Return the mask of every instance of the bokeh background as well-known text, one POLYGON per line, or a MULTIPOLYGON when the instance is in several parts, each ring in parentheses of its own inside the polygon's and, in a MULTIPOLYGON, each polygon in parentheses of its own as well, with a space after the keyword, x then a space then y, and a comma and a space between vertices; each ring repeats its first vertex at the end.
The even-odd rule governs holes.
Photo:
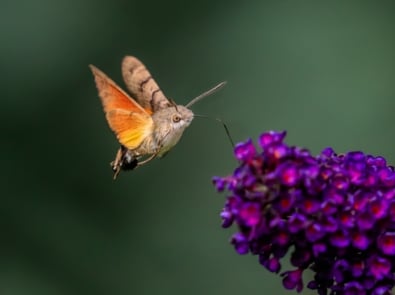
POLYGON ((288 143, 308 147, 315 153, 329 145, 339 152, 358 150, 385 156, 390 163, 395 163, 395 127, 393 123, 395 107, 395 6, 393 1, 234 1, 212 0, 191 1, 19 0, 0 0, 0 29, 1 119, 0 291, 1 295, 116 294, 294 294, 282 289, 280 278, 262 268, 254 256, 237 256, 228 242, 233 230, 222 230, 219 215, 225 197, 216 193, 211 183, 211 176, 230 174, 236 165, 230 145, 220 124, 205 119, 196 119, 180 142, 166 158, 129 173, 123 173, 115 183, 109 165, 118 147, 116 139, 107 126, 88 65, 95 64, 121 85, 120 62, 124 55, 135 55, 145 63, 167 95, 182 104, 221 81, 228 80, 227 88, 194 106, 194 112, 220 118, 227 122, 235 141, 255 138, 264 130, 288 130, 288 143))

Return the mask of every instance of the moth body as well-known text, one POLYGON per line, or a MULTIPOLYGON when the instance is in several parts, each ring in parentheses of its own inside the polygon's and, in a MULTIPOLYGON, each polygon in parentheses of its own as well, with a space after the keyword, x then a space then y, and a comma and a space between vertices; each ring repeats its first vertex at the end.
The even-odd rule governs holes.
POLYGON ((124 91, 112 80, 96 67, 91 65, 90 67, 92 71, 107 120, 110 127, 116 135, 121 146, 117 153, 115 160, 111 163, 115 179, 121 170, 131 170, 148 162, 156 157, 162 157, 179 141, 184 131, 191 124, 193 117, 193 112, 184 106, 176 104, 172 101, 167 99, 143 64, 136 57, 126 56, 122 64, 122 72, 127 87, 133 98, 124 91))

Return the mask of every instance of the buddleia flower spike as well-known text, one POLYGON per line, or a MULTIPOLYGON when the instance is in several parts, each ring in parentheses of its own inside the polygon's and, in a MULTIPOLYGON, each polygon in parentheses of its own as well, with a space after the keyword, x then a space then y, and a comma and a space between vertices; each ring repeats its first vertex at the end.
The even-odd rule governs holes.
POLYGON ((224 177, 216 177, 212 180, 219 192, 226 191, 227 195, 225 205, 221 213, 223 227, 228 228, 234 223, 237 227, 237 232, 232 236, 231 241, 237 253, 257 255, 260 264, 270 271, 281 275, 284 288, 293 289, 299 292, 306 286, 318 294, 347 295, 356 294, 379 295, 390 294, 395 284, 395 175, 394 168, 388 165, 383 157, 368 155, 360 151, 338 154, 331 148, 327 148, 315 157, 306 149, 284 143, 286 132, 266 132, 261 135, 257 145, 250 140, 237 144, 233 153, 240 164, 231 175, 224 177), (313 279, 305 284, 301 275, 307 271, 313 272, 313 279), (290 257, 291 269, 281 269, 285 257, 290 257))

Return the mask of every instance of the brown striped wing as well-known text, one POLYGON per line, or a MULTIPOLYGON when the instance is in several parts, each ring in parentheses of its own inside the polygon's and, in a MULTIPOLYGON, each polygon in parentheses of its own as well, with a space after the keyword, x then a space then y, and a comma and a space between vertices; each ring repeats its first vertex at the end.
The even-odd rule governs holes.
POLYGON ((152 114, 153 113, 160 109, 166 108, 172 105, 162 92, 157 84, 154 80, 149 72, 141 61, 136 58, 132 56, 127 56, 123 59, 122 66, 122 72, 125 83, 128 89, 134 96, 137 102, 148 112, 152 114))

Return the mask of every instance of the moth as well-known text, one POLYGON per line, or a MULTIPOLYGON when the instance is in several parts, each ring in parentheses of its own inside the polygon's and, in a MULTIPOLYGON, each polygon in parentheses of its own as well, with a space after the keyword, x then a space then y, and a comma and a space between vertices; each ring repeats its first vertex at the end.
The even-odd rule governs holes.
POLYGON ((121 146, 117 151, 115 159, 110 164, 116 179, 121 170, 132 170, 149 162, 158 157, 163 157, 177 144, 186 128, 190 125, 195 115, 189 108, 194 103, 224 86, 226 82, 221 83, 192 100, 185 106, 176 104, 173 100, 166 97, 142 62, 133 56, 126 56, 122 62, 122 75, 127 88, 132 95, 130 96, 105 74, 95 66, 89 65, 94 77, 99 96, 101 100, 105 115, 110 128, 115 134, 121 146))

